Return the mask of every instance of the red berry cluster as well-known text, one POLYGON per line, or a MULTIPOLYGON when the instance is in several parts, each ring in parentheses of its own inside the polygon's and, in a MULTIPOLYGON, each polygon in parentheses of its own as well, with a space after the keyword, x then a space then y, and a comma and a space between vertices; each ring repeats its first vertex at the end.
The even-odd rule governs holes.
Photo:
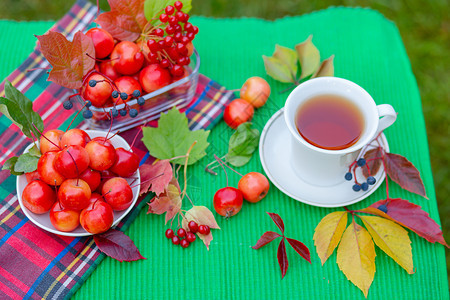
POLYGON ((163 68, 168 69, 172 75, 176 77, 184 75, 184 65, 189 65, 190 61, 188 48, 193 46, 191 42, 195 37, 198 32, 198 27, 194 26, 188 22, 189 18, 188 14, 181 11, 183 5, 181 1, 176 1, 173 6, 170 5, 165 8, 165 12, 160 15, 159 20, 161 21, 162 25, 152 30, 152 38, 147 41, 147 45, 150 51, 148 55, 149 62, 152 64, 157 63, 163 68), (161 29, 165 26, 165 30, 161 29))
POLYGON ((206 235, 210 233, 210 227, 207 225, 198 225, 195 221, 191 221, 188 223, 189 231, 186 232, 186 230, 182 228, 178 228, 176 236, 172 229, 167 229, 165 233, 166 238, 170 239, 174 245, 180 245, 184 248, 187 248, 190 244, 196 240, 195 233, 199 232, 198 233, 206 235))

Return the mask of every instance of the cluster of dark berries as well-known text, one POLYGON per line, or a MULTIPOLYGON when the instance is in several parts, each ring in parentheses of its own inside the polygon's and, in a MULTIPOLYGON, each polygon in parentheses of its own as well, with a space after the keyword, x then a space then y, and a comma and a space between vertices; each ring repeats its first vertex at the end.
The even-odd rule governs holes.
MULTIPOLYGON (((348 182, 352 180, 354 176, 353 175, 354 174, 357 167, 362 167, 366 166, 368 168, 368 172, 370 175, 370 170, 364 158, 361 158, 356 161, 349 166, 349 171, 345 174, 345 178, 348 182), (353 169, 353 174, 352 174, 352 167, 353 169)), ((376 179, 372 176, 368 176, 366 182, 359 183, 356 178, 356 175, 354 179, 355 183, 352 187, 352 188, 355 192, 362 191, 367 191, 369 187, 369 185, 373 185, 376 183, 376 179)))
POLYGON ((188 48, 192 46, 192 41, 198 32, 198 27, 194 26, 188 22, 189 15, 181 11, 183 5, 181 1, 177 1, 172 5, 167 6, 164 12, 160 15, 159 19, 163 25, 155 27, 151 33, 151 39, 147 40, 147 45, 150 51, 148 57, 150 63, 157 63, 163 68, 168 69, 173 76, 178 77, 184 75, 184 65, 189 65, 190 61, 188 48))
POLYGON ((200 233, 205 235, 210 233, 210 227, 206 225, 199 225, 194 221, 188 222, 189 232, 182 228, 178 228, 176 236, 172 229, 167 229, 165 233, 166 238, 170 239, 174 245, 180 245, 184 248, 187 248, 190 244, 196 240, 195 233, 200 233))

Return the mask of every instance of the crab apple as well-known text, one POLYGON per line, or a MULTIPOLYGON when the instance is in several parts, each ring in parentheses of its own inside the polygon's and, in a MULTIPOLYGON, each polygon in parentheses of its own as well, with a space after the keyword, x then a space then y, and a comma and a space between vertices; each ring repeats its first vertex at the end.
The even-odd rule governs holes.
POLYGON ((56 151, 60 150, 59 145, 60 145, 60 141, 64 133, 63 131, 56 129, 46 131, 43 135, 41 135, 39 143, 40 143, 40 150, 43 155, 47 152, 52 151, 56 151))
POLYGON ((89 155, 90 161, 89 166, 93 169, 98 171, 102 171, 110 168, 114 164, 116 156, 116 152, 114 146, 107 140, 103 137, 99 137, 93 139, 87 144, 85 148, 89 155))
POLYGON ((54 162, 54 166, 56 170, 62 175, 67 178, 75 178, 79 177, 82 172, 86 170, 89 165, 89 155, 87 151, 83 147, 76 145, 71 145, 58 152, 54 162))
POLYGON ((36 170, 32 172, 25 173, 27 181, 29 184, 32 181, 36 180, 40 180, 41 178, 38 171, 36 170))
POLYGON ((80 224, 80 211, 75 210, 66 208, 61 205, 58 200, 53 206, 50 211, 50 220, 53 226, 59 231, 68 232, 72 231, 77 228, 80 224))
POLYGON ((91 197, 91 191, 88 184, 84 180, 78 179, 66 179, 61 185, 58 191, 58 198, 62 206, 69 209, 77 210, 81 210, 88 206, 90 202, 89 201, 91 197))
POLYGON ((105 62, 101 62, 99 66, 99 72, 100 72, 108 78, 114 81, 115 80, 121 76, 120 73, 118 73, 112 65, 112 62, 110 61, 103 61, 105 62))
POLYGON ((63 148, 67 147, 71 145, 77 145, 83 147, 85 147, 87 143, 91 140, 90 136, 83 130, 75 128, 76 129, 71 129, 64 133, 62 137, 60 142, 60 146, 63 148))
POLYGON ((95 86, 92 87, 88 84, 84 85, 82 89, 83 99, 91 101, 92 105, 98 107, 102 107, 107 101, 110 97, 112 93, 113 89, 108 81, 103 75, 97 74, 93 74, 88 77, 87 82, 93 80, 97 82, 95 86))
POLYGON ((121 93, 123 92, 127 94, 129 96, 125 99, 120 100, 127 101, 131 98, 134 91, 137 90, 142 94, 142 90, 141 86, 138 81, 134 78, 130 76, 123 76, 121 77, 120 77, 116 80, 114 82, 118 89, 121 93))
POLYGON ((48 185, 42 181, 37 180, 29 183, 25 188, 22 193, 22 202, 25 207, 32 212, 37 214, 41 214, 45 213, 50 210, 52 206, 56 200, 56 194, 54 190, 48 185))
POLYGON ((82 226, 86 231, 90 233, 95 234, 101 233, 107 231, 111 226, 113 224, 114 216, 111 206, 100 198, 97 197, 101 195, 96 194, 95 198, 96 200, 92 201, 86 208, 81 211, 80 218, 80 222, 82 226))
POLYGON ((269 190, 270 185, 268 179, 262 174, 258 172, 250 172, 243 176, 239 181, 238 185, 238 189, 242 192, 244 199, 250 202, 254 203, 258 202, 266 196, 269 190))
POLYGON ((144 60, 144 55, 138 45, 132 42, 128 41, 122 41, 115 46, 111 54, 111 60, 112 64, 116 71, 124 75, 130 75, 140 70, 143 64, 144 60))
POLYGON ((109 169, 114 173, 122 177, 128 177, 135 173, 139 166, 140 161, 138 156, 134 153, 130 151, 120 147, 116 149, 116 159, 114 165, 109 169))
POLYGON ((225 187, 218 190, 215 194, 213 200, 214 208, 217 213, 222 216, 229 217, 236 215, 241 209, 243 204, 243 196, 240 190, 233 187, 225 187))
POLYGON ((267 81, 260 77, 255 76, 247 79, 243 85, 240 90, 240 98, 246 101, 256 108, 262 107, 266 102, 269 96, 271 91, 270 86, 267 81))
POLYGON ((242 99, 239 98, 234 100, 225 108, 223 118, 227 125, 235 130, 240 124, 250 121, 253 117, 254 113, 254 109, 252 105, 242 99))
POLYGON ((65 177, 57 171, 54 167, 54 162, 56 158, 58 153, 54 151, 49 151, 51 152, 47 152, 40 157, 38 161, 38 166, 37 168, 39 175, 44 182, 52 186, 60 186, 65 179, 65 177))
POLYGON ((141 70, 139 78, 139 83, 140 81, 142 87, 146 93, 152 92, 170 84, 172 79, 170 73, 167 69, 163 68, 158 64, 151 64, 141 70))
POLYGON ((101 181, 101 176, 100 172, 96 171, 91 168, 88 168, 80 174, 79 178, 85 181, 89 186, 91 190, 92 191, 96 190, 99 185, 100 185, 101 181))
POLYGON ((102 193, 107 203, 110 204, 113 210, 119 211, 127 209, 133 201, 133 193, 131 188, 126 180, 120 177, 114 177, 105 182, 102 189, 102 193))
POLYGON ((99 28, 92 28, 86 32, 86 36, 90 37, 92 40, 94 45, 96 58, 104 58, 108 56, 113 51, 114 47, 114 40, 110 33, 103 29, 99 28))

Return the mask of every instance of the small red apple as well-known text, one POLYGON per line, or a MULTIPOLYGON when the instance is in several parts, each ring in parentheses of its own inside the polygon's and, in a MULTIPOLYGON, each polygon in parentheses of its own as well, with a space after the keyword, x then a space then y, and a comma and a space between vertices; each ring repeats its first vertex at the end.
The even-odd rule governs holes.
POLYGON ((88 207, 82 210, 80 216, 80 222, 83 228, 87 231, 93 234, 101 233, 106 231, 110 228, 113 223, 114 217, 113 211, 110 205, 101 199, 101 196, 97 194, 92 194, 91 202, 88 207))
POLYGON ((102 193, 107 203, 110 204, 113 210, 119 211, 127 209, 133 201, 133 193, 131 188, 126 180, 120 177, 116 177, 110 179, 103 184, 102 193))
POLYGON ((64 208, 58 200, 53 206, 50 211, 50 220, 53 226, 59 231, 68 232, 72 231, 77 228, 80 224, 80 212, 75 210, 64 208))
POLYGON ((52 206, 56 200, 56 194, 54 190, 48 185, 42 181, 36 180, 29 183, 25 188, 22 193, 22 202, 25 207, 32 212, 37 214, 41 214, 45 213, 50 210, 52 206))
POLYGON ((91 191, 88 184, 84 180, 78 179, 66 179, 61 185, 58 191, 58 198, 62 206, 69 209, 77 210, 81 210, 88 206, 90 202, 89 201, 91 197, 91 191))

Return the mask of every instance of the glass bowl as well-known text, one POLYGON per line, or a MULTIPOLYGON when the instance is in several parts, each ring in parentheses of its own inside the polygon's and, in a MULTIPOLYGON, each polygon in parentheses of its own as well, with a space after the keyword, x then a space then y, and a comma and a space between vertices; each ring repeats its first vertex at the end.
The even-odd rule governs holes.
MULTIPOLYGON (((142 96, 145 101, 144 105, 140 106, 135 99, 126 102, 130 107, 138 110, 138 115, 134 118, 130 117, 128 113, 124 116, 119 115, 113 119, 111 131, 115 131, 120 130, 121 132, 159 118, 161 112, 165 112, 174 106, 182 108, 188 105, 194 97, 198 83, 200 62, 200 58, 198 53, 195 48, 192 56, 191 54, 191 62, 187 68, 190 74, 188 76, 181 79, 153 92, 142 96)), ((86 120, 88 128, 92 129, 107 130, 111 127, 111 121, 109 117, 110 111, 114 106, 99 108, 91 106, 90 109, 93 113, 93 117, 86 120)), ((84 100, 78 95, 75 102, 77 109, 81 109, 84 104, 84 100)), ((125 104, 115 105, 117 110, 124 108, 125 104)))

